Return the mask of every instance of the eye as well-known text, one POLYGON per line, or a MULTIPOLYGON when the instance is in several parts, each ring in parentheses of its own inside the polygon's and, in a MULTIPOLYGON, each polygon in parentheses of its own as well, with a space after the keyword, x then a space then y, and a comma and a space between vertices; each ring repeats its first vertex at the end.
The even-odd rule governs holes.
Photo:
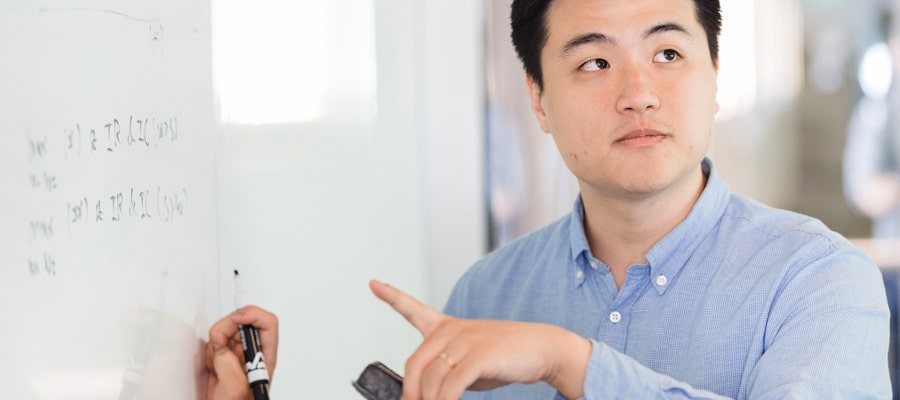
POLYGON ((680 58, 680 54, 676 50, 670 49, 666 49, 659 52, 654 56, 653 61, 663 63, 670 63, 675 61, 680 58))
POLYGON ((581 65, 579 69, 585 71, 597 71, 610 68, 609 62, 604 59, 598 59, 593 59, 588 61, 581 65))

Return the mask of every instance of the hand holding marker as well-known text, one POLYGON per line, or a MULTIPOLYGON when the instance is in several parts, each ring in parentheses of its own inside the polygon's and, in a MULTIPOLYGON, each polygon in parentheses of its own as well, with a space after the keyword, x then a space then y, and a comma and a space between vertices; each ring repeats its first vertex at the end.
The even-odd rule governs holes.
MULTIPOLYGON (((241 325, 239 329, 241 338, 249 384, 255 400, 268 400, 268 372, 265 364, 259 332, 257 328, 251 325, 241 325)), ((246 296, 240 283, 239 272, 234 269, 235 287, 235 306, 238 310, 247 305, 246 296)))

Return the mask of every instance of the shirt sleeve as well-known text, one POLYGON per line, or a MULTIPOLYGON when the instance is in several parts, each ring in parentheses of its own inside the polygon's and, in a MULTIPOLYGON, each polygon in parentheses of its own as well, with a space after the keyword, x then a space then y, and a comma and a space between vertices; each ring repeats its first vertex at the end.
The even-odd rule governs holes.
POLYGON ((882 274, 874 264, 858 250, 844 248, 813 262, 801 269, 780 287, 769 312, 764 352, 745 378, 744 391, 751 398, 773 399, 788 398, 892 398, 887 356, 890 338, 890 314, 887 304, 882 274))
MULTIPOLYGON (((628 398, 641 399, 659 398, 670 399, 728 399, 711 392, 694 388, 690 385, 676 380, 644 366, 627 356, 616 351, 603 343, 592 340, 593 347, 586 375, 584 390, 586 399, 628 398)), ((562 395, 557 394, 556 400, 566 400, 562 395)))
MULTIPOLYGON (((850 251, 824 258, 802 268, 783 285, 772 289, 778 292, 769 312, 765 351, 744 370, 739 398, 754 399, 865 398, 890 399, 892 395, 887 363, 890 318, 880 271, 857 252, 850 251)), ((594 341, 584 385, 585 399, 628 398, 701 399, 720 399, 727 398, 692 386, 651 370, 633 359, 600 342, 594 341)), ((565 399, 558 393, 556 399, 565 399)))

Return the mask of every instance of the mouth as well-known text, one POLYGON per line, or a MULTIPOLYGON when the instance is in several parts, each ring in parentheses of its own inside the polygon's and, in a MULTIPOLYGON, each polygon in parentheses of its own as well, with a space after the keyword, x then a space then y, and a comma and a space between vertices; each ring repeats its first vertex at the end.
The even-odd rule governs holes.
POLYGON ((669 135, 650 129, 638 129, 627 133, 627 134, 616 140, 616 143, 634 146, 640 146, 649 145, 660 142, 669 136, 669 135))

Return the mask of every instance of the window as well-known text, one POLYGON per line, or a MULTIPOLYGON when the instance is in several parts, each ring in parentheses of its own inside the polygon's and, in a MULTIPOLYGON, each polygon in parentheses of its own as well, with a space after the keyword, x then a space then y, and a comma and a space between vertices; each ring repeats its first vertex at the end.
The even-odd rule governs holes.
POLYGON ((306 0, 301 2, 264 0, 250 2, 234 0, 213 0, 212 8, 213 85, 222 123, 251 125, 302 123, 332 121, 370 123, 376 115, 376 77, 374 7, 372 0, 306 0))

